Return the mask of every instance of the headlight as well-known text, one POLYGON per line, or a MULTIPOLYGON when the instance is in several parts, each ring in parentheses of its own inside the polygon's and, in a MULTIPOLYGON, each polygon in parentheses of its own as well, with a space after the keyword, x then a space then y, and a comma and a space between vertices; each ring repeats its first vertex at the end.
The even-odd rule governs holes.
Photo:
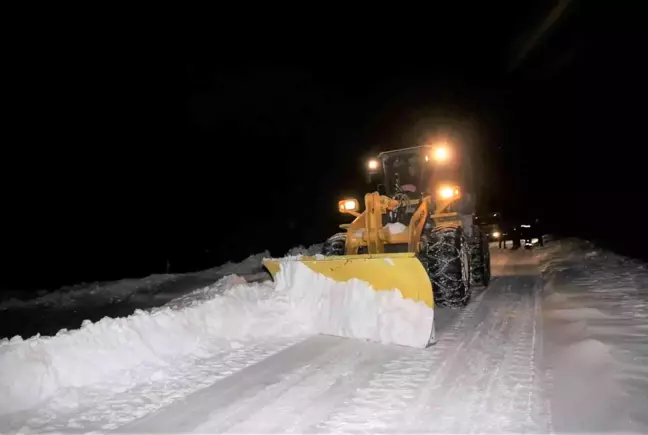
POLYGON ((358 204, 357 200, 353 199, 347 199, 339 202, 339 212, 357 211, 359 207, 358 204))
POLYGON ((460 196, 459 195, 459 188, 456 186, 442 186, 438 191, 440 198, 445 199, 449 199, 460 196))
POLYGON ((444 162, 450 159, 450 152, 447 146, 439 146, 433 150, 432 157, 434 161, 439 162, 444 162))
POLYGON ((371 170, 373 171, 378 169, 379 168, 379 164, 378 160, 374 159, 370 159, 372 160, 369 160, 367 165, 369 170, 371 170))
POLYGON ((500 237, 501 235, 501 233, 497 231, 495 231, 492 233, 492 237, 496 239, 500 237))

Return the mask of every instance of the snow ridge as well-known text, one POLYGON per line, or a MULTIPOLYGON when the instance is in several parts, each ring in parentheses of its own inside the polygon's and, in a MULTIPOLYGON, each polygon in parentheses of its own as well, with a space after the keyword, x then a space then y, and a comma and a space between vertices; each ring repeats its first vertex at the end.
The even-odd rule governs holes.
MULTIPOLYGON (((295 336, 307 332, 308 326, 299 323, 289 312, 287 297, 271 297, 275 291, 269 284, 236 284, 220 296, 204 301, 189 302, 180 308, 164 307, 148 312, 140 311, 126 318, 105 318, 95 323, 87 322, 78 330, 59 332, 56 336, 43 338, 36 336, 23 341, 20 337, 0 341, 0 407, 0 413, 15 412, 31 408, 56 394, 60 389, 79 388, 98 383, 112 383, 129 386, 145 381, 136 375, 124 377, 124 372, 142 366, 165 367, 177 359, 192 355, 205 356, 235 345, 240 340, 295 336)), ((229 277, 215 284, 216 288, 226 286, 231 281, 229 277)))
POLYGON ((648 391, 648 316, 646 312, 648 293, 648 267, 645 263, 606 251, 590 243, 572 239, 555 241, 551 250, 547 250, 541 255, 543 275, 545 282, 543 308, 548 366, 547 373, 551 383, 551 397, 555 430, 561 432, 625 432, 648 433, 648 418, 646 414, 648 391))
MULTIPOLYGON (((135 294, 148 292, 166 282, 174 280, 184 276, 198 276, 202 278, 208 278, 213 277, 215 281, 225 275, 236 274, 246 274, 262 271, 262 259, 270 254, 267 250, 250 256, 240 262, 230 262, 198 272, 185 274, 156 274, 141 278, 131 278, 114 281, 87 283, 63 287, 57 290, 49 291, 43 290, 38 292, 38 297, 24 300, 16 298, 12 298, 0 301, 0 311, 14 309, 54 307, 59 308, 80 305, 85 309, 89 306, 115 303, 123 300, 135 294)), ((315 246, 308 249, 316 249, 315 246)))
POLYGON ((152 275, 145 278, 129 279, 107 282, 100 282, 89 284, 82 284, 63 288, 59 290, 47 292, 40 292, 38 297, 25 300, 13 298, 0 302, 0 311, 19 308, 61 307, 76 304, 104 304, 117 302, 135 293, 148 290, 167 281, 177 278, 178 275, 162 274, 160 275, 152 275))

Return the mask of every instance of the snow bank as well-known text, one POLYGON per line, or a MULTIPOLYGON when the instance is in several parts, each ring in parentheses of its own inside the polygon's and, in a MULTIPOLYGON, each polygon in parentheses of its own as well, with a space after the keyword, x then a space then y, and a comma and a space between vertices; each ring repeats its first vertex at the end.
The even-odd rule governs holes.
POLYGON ((268 256, 270 252, 266 251, 249 256, 239 263, 229 262, 210 269, 198 272, 185 274, 156 274, 142 278, 124 279, 116 281, 87 283, 70 286, 66 286, 54 291, 40 291, 38 297, 24 300, 16 298, 6 299, 0 303, 0 310, 42 308, 54 307, 58 308, 69 307, 73 305, 81 305, 85 308, 91 305, 99 305, 119 302, 135 294, 140 294, 150 292, 165 282, 177 279, 182 276, 194 275, 207 279, 212 278, 216 280, 226 275, 233 274, 249 274, 263 271, 262 259, 268 256))
POLYGON ((311 329, 319 333, 370 340, 386 344, 397 344, 421 348, 426 347, 433 338, 434 311, 424 303, 403 298, 399 290, 383 291, 375 291, 368 283, 355 279, 344 282, 337 282, 332 279, 316 273, 302 263, 295 261, 284 261, 276 277, 277 291, 287 293, 292 309, 303 324, 309 324, 311 329))
POLYGON ((167 274, 160 274, 136 279, 128 279, 106 282, 97 282, 89 284, 81 284, 73 286, 67 286, 55 291, 43 291, 38 297, 25 300, 14 298, 6 300, 0 303, 0 310, 51 307, 63 307, 81 303, 86 304, 90 303, 95 304, 115 303, 137 292, 146 291, 154 287, 177 277, 177 275, 167 274))
POLYGON ((244 340, 278 336, 293 336, 309 331, 291 315, 286 296, 277 294, 269 284, 236 284, 230 288, 232 278, 226 278, 201 292, 196 292, 194 300, 187 298, 175 308, 169 305, 149 312, 138 311, 129 317, 113 319, 105 318, 95 323, 87 321, 79 330, 59 332, 55 337, 35 337, 25 340, 18 338, 0 340, 0 414, 29 409, 67 388, 77 388, 100 383, 112 383, 127 388, 148 380, 135 377, 130 371, 144 365, 152 367, 147 373, 155 372, 154 368, 173 363, 174 359, 190 355, 207 355, 244 340), (214 297, 210 299, 200 298, 211 293, 214 297))
POLYGON ((648 346, 648 316, 645 311, 648 294, 648 269, 645 263, 615 254, 580 240, 569 239, 554 242, 539 252, 545 285, 543 307, 545 339, 545 360, 553 379, 552 403, 554 410, 554 429, 558 432, 603 432, 648 433, 648 416, 645 412, 648 407, 648 346))
POLYGON ((235 274, 240 275, 258 272, 263 269, 262 262, 263 258, 269 257, 269 251, 264 251, 264 252, 251 255, 242 261, 240 262, 230 262, 202 271, 191 274, 206 278, 212 276, 217 279, 225 275, 235 274))

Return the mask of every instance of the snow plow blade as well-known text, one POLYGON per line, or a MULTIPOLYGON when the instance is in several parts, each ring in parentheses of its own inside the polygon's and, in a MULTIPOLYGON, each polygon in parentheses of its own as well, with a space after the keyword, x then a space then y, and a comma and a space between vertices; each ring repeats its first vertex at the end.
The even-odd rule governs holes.
POLYGON ((323 334, 366 339, 386 344, 390 343, 422 348, 434 342, 434 301, 431 282, 425 269, 414 253, 394 253, 390 254, 371 254, 270 259, 263 259, 264 266, 268 269, 277 285, 277 290, 288 293, 293 308, 314 319, 305 321, 314 323, 316 331, 323 334))

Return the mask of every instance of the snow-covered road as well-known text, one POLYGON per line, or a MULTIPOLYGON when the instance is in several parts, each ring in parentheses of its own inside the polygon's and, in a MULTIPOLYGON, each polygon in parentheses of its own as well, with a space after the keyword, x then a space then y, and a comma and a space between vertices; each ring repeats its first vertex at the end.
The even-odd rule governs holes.
POLYGON ((122 319, 107 319, 52 338, 0 343, 0 432, 191 433, 562 433, 579 431, 648 433, 648 316, 645 309, 648 296, 648 272, 647 265, 598 249, 579 241, 553 242, 541 250, 492 250, 494 280, 487 289, 477 288, 467 308, 435 310, 437 343, 426 350, 323 335, 315 335, 275 292, 272 284, 247 284, 240 277, 230 276, 209 287, 178 298, 164 308, 122 319))
POLYGON ((495 256, 495 279, 489 288, 478 292, 465 310, 438 310, 437 323, 438 343, 430 348, 421 350, 397 346, 388 346, 329 336, 314 336, 189 396, 141 420, 120 428, 120 432, 139 433, 148 432, 198 433, 341 432, 411 432, 418 431, 452 433, 477 432, 546 432, 550 430, 549 407, 542 389, 542 374, 536 365, 542 341, 539 310, 540 278, 537 263, 528 251, 495 256))

